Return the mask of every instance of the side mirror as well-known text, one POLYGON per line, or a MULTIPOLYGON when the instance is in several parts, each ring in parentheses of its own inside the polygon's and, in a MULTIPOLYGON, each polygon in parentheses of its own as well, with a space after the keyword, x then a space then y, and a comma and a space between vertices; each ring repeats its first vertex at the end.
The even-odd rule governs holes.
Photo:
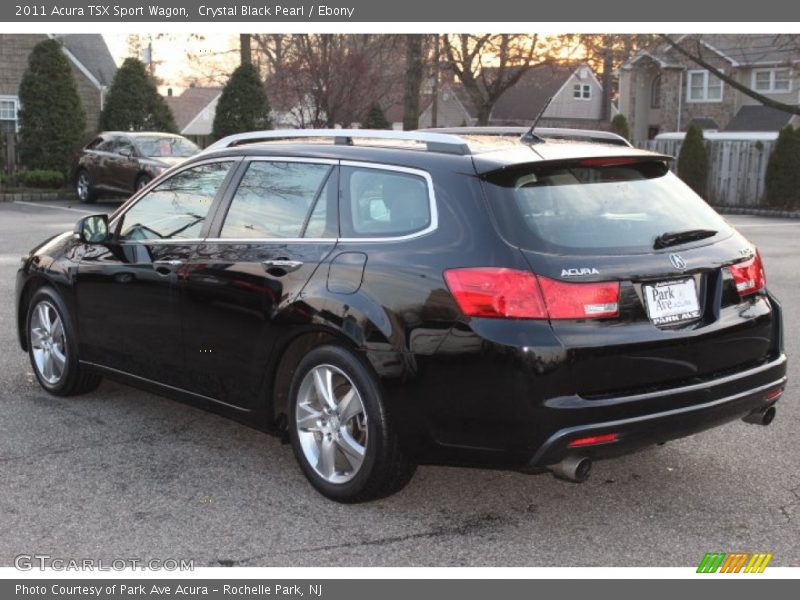
POLYGON ((129 159, 133 158, 133 150, 130 148, 126 147, 119 150, 119 154, 124 157, 129 159))
POLYGON ((108 216, 104 214, 84 216, 76 222, 74 232, 81 242, 88 244, 96 244, 106 242, 109 238, 109 227, 108 216))

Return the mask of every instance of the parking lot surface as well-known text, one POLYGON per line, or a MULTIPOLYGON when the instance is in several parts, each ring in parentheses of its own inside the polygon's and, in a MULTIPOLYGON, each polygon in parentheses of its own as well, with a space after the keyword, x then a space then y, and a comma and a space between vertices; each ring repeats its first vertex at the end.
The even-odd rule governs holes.
POLYGON ((770 428, 737 423, 615 460, 596 463, 589 481, 577 486, 546 475, 422 466, 409 486, 397 495, 369 504, 346 506, 327 501, 310 487, 295 463, 290 447, 267 435, 201 410, 106 380, 91 394, 74 398, 52 398, 40 388, 16 339, 13 305, 14 280, 20 256, 44 238, 70 228, 83 213, 114 210, 115 205, 101 203, 92 208, 65 202, 0 203, 0 566, 12 566, 16 555, 37 553, 66 558, 193 559, 196 566, 696 566, 707 551, 774 552, 772 566, 800 566, 800 412, 796 382, 800 373, 800 278, 800 221, 737 216, 728 219, 761 248, 770 288, 784 303, 790 384, 770 428))

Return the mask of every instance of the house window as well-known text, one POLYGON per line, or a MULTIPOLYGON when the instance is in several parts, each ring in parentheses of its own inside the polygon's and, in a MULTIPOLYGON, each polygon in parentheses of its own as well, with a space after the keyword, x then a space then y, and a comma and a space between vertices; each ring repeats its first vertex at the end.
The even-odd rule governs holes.
POLYGON ((591 84, 575 84, 573 87, 573 98, 580 100, 591 100, 591 84))
POLYGON ((0 132, 16 132, 18 129, 18 107, 19 103, 17 98, 12 96, 0 96, 0 132))
POLYGON ((770 68, 768 69, 754 69, 752 77, 752 89, 758 92, 765 93, 784 93, 791 92, 792 88, 792 80, 790 68, 770 68))
POLYGON ((693 70, 688 71, 687 102, 717 102, 722 100, 722 81, 705 70, 693 70))
POLYGON ((651 83, 650 98, 650 104, 651 108, 661 108, 661 75, 656 75, 653 79, 651 83))

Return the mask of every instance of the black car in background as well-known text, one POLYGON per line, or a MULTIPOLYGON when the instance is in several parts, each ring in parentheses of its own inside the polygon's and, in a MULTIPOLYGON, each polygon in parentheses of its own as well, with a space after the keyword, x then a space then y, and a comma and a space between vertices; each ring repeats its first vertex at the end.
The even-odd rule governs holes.
POLYGON ((91 391, 104 375, 208 408, 289 439, 302 470, 317 490, 334 500, 352 502, 385 496, 403 487, 421 462, 549 471, 572 482, 585 480, 593 458, 612 456, 737 420, 767 425, 787 382, 780 305, 768 290, 758 250, 668 170, 668 157, 620 145, 548 139, 527 133, 524 138, 357 130, 294 131, 248 133, 226 138, 157 179, 113 214, 82 217, 75 229, 45 241, 25 258, 16 283, 19 337, 42 387, 59 396, 91 391))
POLYGON ((154 132, 102 132, 82 150, 75 168, 75 189, 80 201, 86 203, 94 202, 99 194, 114 194, 129 195, 141 189, 165 170, 177 164, 199 152, 199 148, 193 143, 180 135, 154 132))

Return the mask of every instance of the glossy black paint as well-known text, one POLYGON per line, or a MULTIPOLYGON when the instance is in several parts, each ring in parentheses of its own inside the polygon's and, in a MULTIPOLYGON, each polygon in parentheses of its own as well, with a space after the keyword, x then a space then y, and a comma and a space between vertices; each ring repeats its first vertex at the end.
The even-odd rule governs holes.
MULTIPOLYGON (((23 316, 32 287, 49 282, 62 295, 79 327, 81 358, 105 374, 209 408, 269 431, 280 432, 285 420, 286 393, 294 364, 315 344, 337 341, 363 359, 380 379, 389 410, 400 423, 407 448, 421 462, 493 465, 547 465, 564 458, 570 439, 611 428, 621 433, 620 443, 580 453, 594 455, 611 454, 698 431, 744 415, 763 404, 764 392, 783 385, 786 371, 779 303, 765 292, 740 300, 725 266, 738 261, 750 243, 736 232, 723 239, 695 242, 679 247, 687 269, 675 270, 664 251, 644 255, 580 257, 580 266, 598 267, 600 275, 581 280, 622 280, 620 317, 615 319, 552 321, 464 318, 443 281, 444 269, 499 265, 560 279, 562 269, 576 267, 576 258, 523 251, 506 242, 493 225, 478 173, 528 158, 528 151, 478 158, 383 148, 282 144, 230 149, 186 161, 186 166, 215 157, 298 157, 388 164, 423 170, 433 178, 439 227, 427 235, 396 241, 303 240, 241 241, 216 239, 233 189, 219 193, 198 242, 84 245, 67 233, 34 249, 17 277, 21 345, 25 347, 23 316), (694 276, 701 295, 702 319, 676 329, 659 329, 646 320, 641 295, 642 282, 694 276), (269 266, 274 260, 302 263, 289 271, 269 266)), ((136 196, 111 217, 120 215, 136 196)))

